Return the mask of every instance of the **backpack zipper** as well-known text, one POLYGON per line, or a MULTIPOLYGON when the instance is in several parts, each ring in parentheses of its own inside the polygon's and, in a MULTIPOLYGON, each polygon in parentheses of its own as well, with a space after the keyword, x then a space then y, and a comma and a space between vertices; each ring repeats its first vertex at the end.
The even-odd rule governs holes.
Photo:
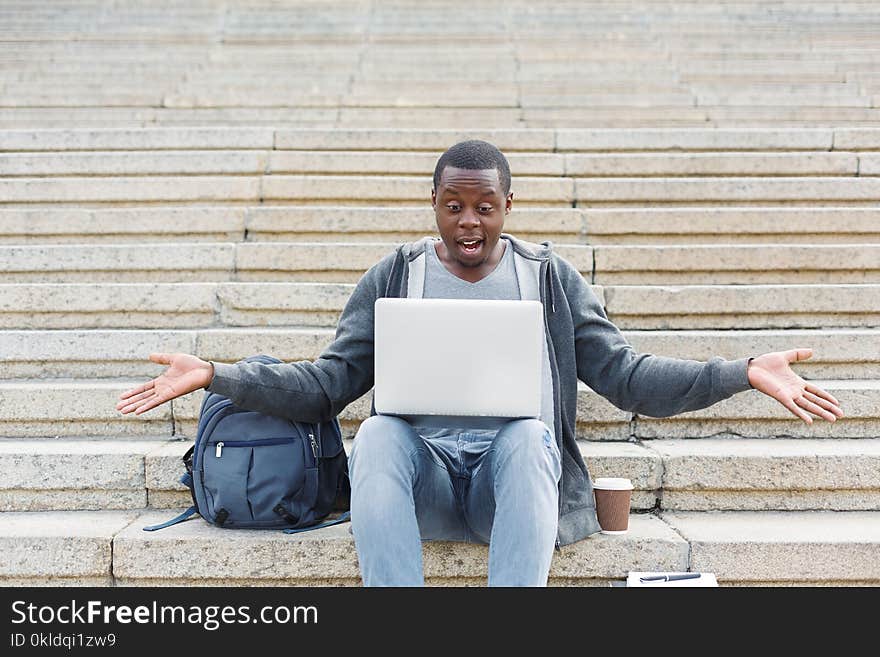
MULTIPOLYGON (((215 457, 220 458, 224 447, 239 447, 262 446, 280 444, 290 442, 294 442, 295 439, 282 437, 270 438, 247 441, 220 441, 215 444, 215 457)), ((313 439, 312 446, 313 452, 315 449, 315 444, 313 439)))

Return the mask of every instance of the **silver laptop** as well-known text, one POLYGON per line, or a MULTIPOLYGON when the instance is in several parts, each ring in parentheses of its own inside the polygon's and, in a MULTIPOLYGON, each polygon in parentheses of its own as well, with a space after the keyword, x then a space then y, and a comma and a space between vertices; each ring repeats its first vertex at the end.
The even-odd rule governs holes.
POLYGON ((411 299, 381 298, 375 303, 375 373, 374 404, 377 413, 423 418, 433 416, 457 417, 516 418, 539 417, 541 404, 541 376, 544 334, 542 304, 537 301, 493 300, 411 299))

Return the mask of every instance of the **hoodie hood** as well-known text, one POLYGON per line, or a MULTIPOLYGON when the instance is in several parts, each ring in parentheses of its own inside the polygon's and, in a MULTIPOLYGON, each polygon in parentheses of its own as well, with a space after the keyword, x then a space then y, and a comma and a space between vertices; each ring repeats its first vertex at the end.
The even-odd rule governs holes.
MULTIPOLYGON (((549 240, 538 243, 530 242, 519 239, 507 233, 502 233, 500 238, 507 240, 508 244, 513 247, 515 254, 539 265, 539 277, 541 288, 541 297, 546 298, 549 303, 549 311, 554 314, 556 310, 556 299, 553 282, 554 271, 553 252, 553 245, 549 240)), ((386 288, 386 296, 402 296, 400 289, 392 291, 393 281, 397 280, 396 275, 400 269, 404 270, 403 279, 409 278, 409 266, 419 267, 415 260, 425 253, 426 248, 435 244, 440 238, 433 236, 427 236, 415 241, 401 245, 397 251, 398 256, 392 265, 392 275, 386 288)), ((414 276, 418 281, 423 275, 423 268, 414 276)), ((413 289, 411 286, 409 296, 421 296, 419 286, 417 295, 412 294, 413 289)))

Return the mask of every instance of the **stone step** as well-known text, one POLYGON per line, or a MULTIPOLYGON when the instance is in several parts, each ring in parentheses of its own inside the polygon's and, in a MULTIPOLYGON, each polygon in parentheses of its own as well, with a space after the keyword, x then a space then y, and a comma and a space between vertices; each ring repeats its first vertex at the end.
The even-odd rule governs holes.
POLYGON ((142 509, 148 505, 148 489, 146 477, 146 455, 155 452, 169 441, 89 441, 48 439, 39 441, 27 440, 0 440, 0 511, 142 509))
MULTIPOLYGON (((423 175, 433 169, 441 152, 318 151, 310 150, 243 151, 229 150, 181 150, 177 151, 77 151, 0 154, 0 175, 26 177, 74 175, 78 176, 198 174, 362 174, 378 175, 387 174, 423 175)), ((518 176, 578 177, 665 176, 817 176, 877 175, 880 168, 880 155, 839 152, 807 152, 784 153, 736 153, 590 154, 512 153, 508 158, 512 171, 518 176)))
MULTIPOLYGON (((436 234, 435 216, 428 202, 410 207, 290 206, 119 208, 94 209, 72 208, 0 209, 0 244, 124 243, 177 242, 404 242, 436 234)), ((557 244, 589 244, 618 246, 628 244, 748 244, 771 243, 796 244, 868 244, 880 242, 880 209, 865 207, 606 208, 532 208, 516 206, 505 222, 505 231, 534 242, 549 239, 557 244)))
MULTIPOLYGON (((231 203, 274 201, 313 202, 324 203, 338 201, 358 205, 383 201, 390 203, 410 203, 430 199, 431 176, 388 176, 242 175, 188 175, 146 176, 32 177, 13 177, 0 179, 0 199, 7 204, 46 203, 148 203, 152 202, 231 203)), ((570 207, 573 201, 574 179, 539 177, 521 177, 516 180, 519 203, 553 205, 570 207)), ((854 178, 851 186, 861 181, 854 178)))
POLYGON ((744 585, 816 584, 837 585, 865 584, 880 579, 876 556, 880 547, 880 514, 873 512, 808 511, 804 512, 723 512, 719 513, 677 512, 663 514, 663 520, 673 526, 690 546, 690 570, 714 572, 720 583, 734 583, 744 585))
MULTIPOLYGON (((222 530, 197 519, 157 532, 143 532, 142 526, 166 520, 167 511, 58 511, 0 513, 0 541, 6 555, 0 576, 4 585, 219 585, 357 585, 360 581, 354 544, 347 524, 292 535, 260 530, 222 530), (250 559, 240 559, 244 550, 250 559)), ((549 585, 604 585, 623 581, 629 571, 693 571, 714 573, 721 585, 877 585, 880 575, 876 554, 880 545, 880 512, 765 512, 684 512, 631 515, 628 534, 614 536, 598 534, 554 552, 549 585)), ((426 579, 429 584, 485 584, 488 548, 483 545, 427 541, 423 549, 426 579)))
MULTIPOLYGON (((349 523, 293 535, 272 531, 250 530, 225 531, 211 526, 198 518, 158 532, 143 532, 142 526, 167 520, 168 511, 58 511, 54 512, 0 513, 0 543, 8 557, 0 568, 0 581, 5 585, 145 585, 183 583, 202 585, 356 585, 361 582, 349 523), (210 544, 211 549, 200 558, 194 556, 210 544), (250 555, 246 565, 241 559, 241 549, 250 555)), ((687 566, 687 544, 673 529, 654 516, 632 514, 629 533, 622 536, 597 535, 555 553, 550 584, 607 585, 612 579, 623 579, 630 570, 685 570, 687 566)), ((487 548, 476 544, 429 542, 424 545, 425 574, 429 584, 485 584, 487 548)))
MULTIPOLYGON (((780 151, 831 150, 835 143, 838 132, 846 133, 847 129, 826 128, 806 129, 777 129, 771 128, 715 129, 696 128, 688 129, 672 129, 650 128, 629 130, 617 129, 569 129, 561 128, 556 131, 556 148, 560 151, 709 151, 780 151)), ((849 129, 850 138, 854 136, 853 131, 860 135, 862 130, 849 129)))
MULTIPOLYGON (((218 329, 82 330, 0 330, 0 341, 4 346, 0 356, 0 363, 6 380, 66 378, 95 379, 156 376, 157 367, 146 358, 150 352, 178 352, 198 354, 203 358, 220 362, 235 362, 255 353, 271 354, 286 362, 305 359, 314 360, 333 340, 336 328, 243 328, 218 329)), ((779 330, 698 330, 650 331, 626 330, 621 333, 637 352, 677 358, 706 361, 717 355, 732 361, 745 355, 787 350, 795 346, 807 346, 815 350, 812 358, 797 364, 806 379, 880 379, 880 353, 872 347, 880 337, 879 329, 783 329, 779 330)))
MULTIPOLYGON (((763 129, 819 129, 831 124, 843 129, 850 125, 876 129, 880 120, 880 109, 871 107, 715 106, 706 105, 698 107, 556 107, 497 108, 288 107, 63 107, 0 107, 0 130, 113 128, 118 129, 170 127, 244 127, 301 128, 305 125, 322 130, 373 127, 377 129, 455 129, 465 124, 476 130, 509 129, 658 129, 684 128, 743 129, 761 125, 763 129)), ((504 151, 510 153, 514 145, 504 151)))
POLYGON ((589 243, 615 245, 645 243, 685 244, 700 243, 724 244, 776 242, 786 244, 803 243, 828 244, 838 242, 865 244, 877 241, 880 236, 880 213, 870 208, 842 207, 734 207, 730 208, 707 207, 703 208, 653 208, 583 209, 586 226, 584 232, 589 243))
POLYGON ((648 246, 593 246, 594 267, 591 282, 603 285, 654 285, 673 284, 696 285, 740 285, 794 283, 802 284, 867 283, 880 281, 880 258, 880 245, 842 245, 828 246, 787 244, 783 245, 726 245, 648 246))
POLYGON ((269 149, 273 148, 274 134, 272 129, 256 128, 163 128, 116 129, 88 129, 6 130, 0 131, 0 151, 18 151, 151 150, 214 149, 269 149))
MULTIPOLYGON (((253 282, 284 281, 356 283, 363 273, 395 248, 395 243, 337 243, 329 242, 229 243, 204 244, 146 243, 126 245, 34 245, 0 246, 0 284, 103 282, 126 283, 154 282, 229 281, 253 282), (162 252, 162 259, 157 262, 155 252, 162 252)), ((589 282, 604 285, 660 285, 664 284, 709 285, 880 283, 880 245, 785 245, 589 246, 557 244, 554 251, 574 265, 589 282)))
POLYGON ((137 129, 52 129, 0 130, 0 152, 223 149, 329 150, 334 151, 383 150, 440 152, 461 139, 478 138, 490 141, 506 152, 539 151, 546 153, 561 152, 667 151, 675 152, 782 151, 877 150, 880 143, 880 129, 836 127, 808 128, 773 128, 757 127, 724 129, 702 128, 591 129, 587 128, 466 130, 460 129, 287 129, 232 127, 146 127, 137 129))
MULTIPOLYGON (((10 177, 0 180, 0 198, 7 204, 48 203, 239 203, 278 202, 364 205, 379 202, 390 204, 424 202, 429 198, 432 184, 430 176, 310 175, 259 175, 206 175, 128 176, 10 177)), ((514 179, 513 189, 519 204, 573 207, 573 203, 584 208, 601 204, 653 204, 696 203, 733 204, 754 203, 799 204, 826 203, 868 203, 880 194, 880 178, 852 176, 732 177, 620 177, 586 178, 521 176, 514 179)))
POLYGON ((810 177, 760 178, 749 177, 631 178, 576 178, 573 194, 575 204, 588 206, 602 203, 633 204, 644 203, 661 204, 684 203, 798 203, 867 202, 880 195, 880 179, 864 177, 810 177))
MULTIPOLYGON (((212 328, 240 326, 295 326, 334 327, 354 287, 352 283, 221 282, 217 283, 54 283, 0 284, 0 329, 173 328, 212 328)), ((874 283, 826 285, 691 285, 673 286, 617 285, 591 286, 611 321, 621 329, 759 329, 880 327, 880 285, 874 283)))
POLYGON ((185 177, 165 176, 18 178, 0 179, 0 198, 6 203, 111 203, 163 202, 223 203, 248 202, 254 203, 260 200, 261 176, 200 176, 194 175, 185 177))
MULTIPOLYGON (((815 384, 827 390, 840 402, 846 416, 835 422, 817 420, 808 425, 768 396, 750 390, 733 396, 705 409, 683 413, 669 418, 654 418, 638 415, 619 409, 582 383, 578 383, 577 436, 589 440, 609 440, 691 438, 724 435, 759 438, 783 436, 801 436, 807 438, 874 438, 880 429, 880 383, 876 380, 832 380, 814 379, 815 384)), ((204 394, 199 391, 185 395, 141 415, 123 415, 115 409, 120 393, 144 382, 140 379, 89 380, 13 381, 0 383, 4 404, 0 406, 0 436, 12 438, 63 437, 114 439, 121 437, 142 439, 161 438, 193 438, 196 432, 199 409, 204 394)), ((369 417, 372 397, 371 391, 347 406, 339 415, 345 437, 353 437, 361 421, 369 417)))
POLYGON ((660 505, 663 510, 880 510, 880 499, 878 495, 880 439, 844 440, 776 439, 711 439, 646 441, 641 444, 660 455, 662 467, 660 505))
POLYGON ((802 285, 750 285, 736 286, 712 285, 664 286, 608 285, 602 287, 606 312, 613 323, 620 329, 683 329, 710 328, 749 329, 877 326, 880 317, 872 312, 869 299, 875 292, 872 284, 845 284, 834 286, 806 284, 802 285))
MULTIPOLYGON (((628 442, 580 442, 580 449, 593 478, 611 476, 628 477, 633 483, 632 509, 642 511, 660 509, 664 511, 775 510, 878 510, 880 506, 880 479, 877 474, 880 457, 880 439, 699 439, 628 442)), ((181 458, 193 442, 180 440, 150 441, 0 439, 0 511, 137 509, 150 508, 185 508, 192 503, 189 490, 177 481, 184 471, 181 458)), ((353 441, 346 439, 345 448, 350 453, 353 441)))
POLYGON ((78 151, 0 154, 0 175, 9 177, 70 176, 124 176, 165 174, 197 174, 258 175, 266 171, 269 161, 269 152, 256 150, 192 150, 155 151, 78 151))

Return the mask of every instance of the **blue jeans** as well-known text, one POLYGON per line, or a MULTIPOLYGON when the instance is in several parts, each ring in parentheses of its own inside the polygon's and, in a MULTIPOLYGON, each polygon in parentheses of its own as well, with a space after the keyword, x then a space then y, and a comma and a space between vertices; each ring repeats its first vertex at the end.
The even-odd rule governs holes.
POLYGON ((424 582, 421 540, 447 540, 489 543, 489 586, 546 586, 557 533, 558 511, 558 482, 561 475, 561 459, 556 442, 545 424, 537 419, 513 420, 503 425, 493 437, 485 432, 461 432, 456 435, 426 440, 407 422, 399 417, 376 415, 364 420, 356 436, 349 461, 351 485, 351 523, 363 581, 366 586, 422 586, 424 582))

